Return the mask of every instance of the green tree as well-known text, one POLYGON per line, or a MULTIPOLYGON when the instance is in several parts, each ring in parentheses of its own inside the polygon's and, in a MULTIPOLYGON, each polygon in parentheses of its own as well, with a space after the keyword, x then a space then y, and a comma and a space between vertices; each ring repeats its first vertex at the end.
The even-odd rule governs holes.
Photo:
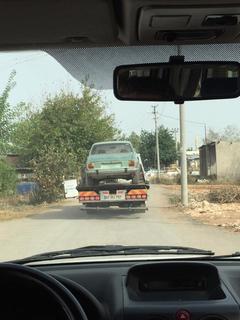
POLYGON ((15 168, 8 164, 4 159, 0 159, 0 194, 1 196, 5 196, 14 194, 16 190, 17 176, 15 168))
POLYGON ((14 141, 17 148, 23 156, 23 160, 28 162, 33 166, 36 180, 46 196, 51 193, 49 201, 62 192, 62 184, 63 176, 78 176, 81 166, 85 165, 86 158, 92 144, 101 141, 112 140, 120 132, 115 128, 114 117, 106 113, 106 107, 97 91, 83 84, 81 96, 63 91, 52 97, 48 97, 39 111, 31 112, 28 118, 19 123, 14 132, 14 141))
POLYGON ((134 148, 137 151, 135 152, 139 152, 140 148, 141 139, 139 135, 137 133, 133 132, 125 139, 128 140, 132 143, 132 144, 134 148))
MULTIPOLYGON (((223 130, 216 131, 211 128, 208 130, 207 137, 207 141, 210 142, 219 141, 219 140, 232 142, 236 142, 240 141, 240 130, 237 126, 231 125, 229 125, 222 129, 223 130)), ((205 141, 204 142, 205 144, 205 141)))
POLYGON ((15 86, 16 84, 14 79, 15 79, 16 72, 12 71, 10 75, 6 85, 1 95, 0 96, 0 154, 4 154, 7 153, 10 147, 10 141, 11 133, 15 116, 15 113, 9 102, 9 96, 11 91, 15 86))
POLYGON ((63 181, 64 177, 71 177, 72 174, 78 172, 78 164, 77 160, 76 155, 68 152, 63 148, 56 148, 52 146, 44 150, 44 148, 39 152, 38 157, 31 160, 31 167, 32 165, 35 180, 40 188, 40 193, 38 189, 35 191, 35 195, 37 195, 37 201, 40 202, 44 201, 51 202, 56 200, 63 195, 63 181))
MULTIPOLYGON (((174 138, 172 132, 168 129, 163 126, 159 126, 159 141, 160 157, 160 161, 162 166, 167 166, 174 162, 177 158, 176 146, 174 138)), ((149 167, 156 167, 156 151, 155 132, 151 132, 143 130, 140 135, 140 145, 139 150, 143 161, 147 160, 149 167)))
POLYGON ((79 163, 84 163, 88 152, 92 144, 99 141, 103 141, 113 139, 117 131, 114 124, 114 119, 112 115, 106 114, 106 109, 98 93, 89 87, 83 85, 82 96, 71 93, 62 92, 53 97, 49 97, 44 103, 40 111, 31 114, 29 119, 23 121, 19 124, 14 133, 15 138, 15 142, 21 150, 27 160, 37 158, 41 151, 50 147, 57 149, 64 147, 67 152, 77 155, 79 163))

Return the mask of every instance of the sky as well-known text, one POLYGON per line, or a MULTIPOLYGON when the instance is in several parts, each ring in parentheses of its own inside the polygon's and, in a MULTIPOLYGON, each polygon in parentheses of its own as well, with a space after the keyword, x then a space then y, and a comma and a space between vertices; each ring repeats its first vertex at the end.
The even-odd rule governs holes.
MULTIPOLYGON (((51 56, 45 52, 37 51, 28 51, 24 52, 4 52, 0 53, 0 92, 3 90, 12 70, 16 70, 16 87, 12 90, 9 101, 13 106, 22 101, 32 103, 37 106, 40 106, 48 94, 54 94, 58 92, 63 88, 78 93, 80 92, 80 83, 58 62, 51 56)), ((179 129, 179 110, 179 106, 168 102, 153 103, 147 102, 135 102, 119 101, 115 98, 111 89, 101 91, 101 93, 108 105, 108 112, 115 114, 116 123, 123 132, 128 134, 134 131, 139 133, 142 130, 154 130, 154 123, 152 111, 152 106, 157 104, 158 116, 158 123, 172 129, 179 129)), ((234 125, 239 127, 240 111, 240 98, 236 99, 194 102, 186 102, 186 123, 187 141, 188 147, 193 147, 201 145, 204 138, 204 126, 219 131, 228 125, 234 125)), ((176 138, 179 139, 179 130, 176 138)))

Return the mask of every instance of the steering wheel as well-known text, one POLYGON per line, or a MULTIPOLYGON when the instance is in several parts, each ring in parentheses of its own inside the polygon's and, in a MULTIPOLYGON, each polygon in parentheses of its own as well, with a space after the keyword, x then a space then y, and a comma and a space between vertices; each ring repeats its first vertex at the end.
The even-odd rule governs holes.
POLYGON ((66 320, 88 320, 86 315, 83 309, 77 300, 71 292, 63 285, 58 281, 52 277, 35 269, 28 267, 20 265, 8 263, 0 263, 0 277, 7 282, 11 280, 11 279, 22 280, 31 287, 33 285, 37 286, 40 290, 44 290, 45 294, 50 298, 56 302, 56 304, 61 310, 64 315, 66 320))

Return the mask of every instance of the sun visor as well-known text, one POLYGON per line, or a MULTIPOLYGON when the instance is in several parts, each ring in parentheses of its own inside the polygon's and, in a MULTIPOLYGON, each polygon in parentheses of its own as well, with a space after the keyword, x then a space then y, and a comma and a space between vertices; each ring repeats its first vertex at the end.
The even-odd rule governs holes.
POLYGON ((65 46, 75 44, 82 47, 87 44, 89 46, 106 44, 116 41, 118 33, 118 28, 114 16, 114 11, 112 1, 108 0, 90 0, 86 1, 72 0, 65 1, 59 0, 46 0, 38 1, 24 0, 22 1, 16 0, 10 1, 0 1, 0 46, 3 48, 15 48, 19 47, 26 48, 39 48, 39 46, 65 46))
MULTIPOLYGON (((56 49, 46 50, 53 57, 77 80, 82 81, 88 78, 90 83, 97 89, 112 89, 113 83, 113 71, 116 66, 127 64, 135 64, 161 62, 168 62, 170 56, 177 55, 178 50, 177 46, 134 46, 130 47, 119 47, 97 48, 56 49)), ((186 61, 217 60, 222 61, 239 61, 240 44, 218 44, 214 45, 189 45, 179 47, 181 55, 184 55, 186 61)))

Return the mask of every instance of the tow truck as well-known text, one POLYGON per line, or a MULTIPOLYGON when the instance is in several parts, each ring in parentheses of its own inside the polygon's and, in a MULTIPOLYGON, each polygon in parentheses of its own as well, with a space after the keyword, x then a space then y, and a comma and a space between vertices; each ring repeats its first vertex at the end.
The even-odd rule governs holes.
POLYGON ((139 184, 117 183, 105 183, 90 187, 79 185, 77 187, 79 194, 78 198, 81 205, 80 209, 88 211, 113 209, 142 212, 148 210, 146 203, 148 198, 148 194, 149 184, 146 182, 139 184))
POLYGON ((138 157, 141 169, 140 180, 141 182, 138 184, 129 183, 125 180, 118 179, 115 183, 108 181, 110 180, 101 181, 98 185, 92 186, 88 186, 80 184, 77 187, 79 203, 81 204, 80 209, 89 212, 97 210, 104 210, 104 211, 113 209, 140 212, 144 212, 148 210, 147 206, 149 183, 146 178, 144 167, 141 158, 140 154, 138 154, 138 157))

